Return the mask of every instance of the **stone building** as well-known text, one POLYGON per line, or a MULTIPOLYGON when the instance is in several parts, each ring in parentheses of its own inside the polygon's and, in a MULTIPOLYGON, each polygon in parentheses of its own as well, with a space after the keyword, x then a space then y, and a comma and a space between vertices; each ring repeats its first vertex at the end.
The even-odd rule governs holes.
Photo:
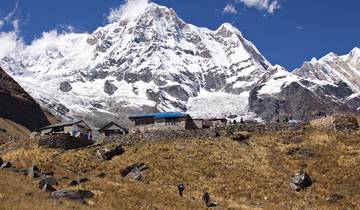
POLYGON ((84 122, 83 120, 78 120, 80 121, 70 122, 59 124, 50 125, 42 128, 37 129, 35 136, 42 136, 56 134, 68 134, 73 137, 77 137, 78 138, 91 140, 92 136, 92 131, 89 125, 84 122))
POLYGON ((131 122, 129 127, 131 132, 142 132, 154 130, 180 130, 197 129, 199 128, 188 114, 184 113, 176 112, 158 112, 160 113, 145 114, 129 116, 129 119, 131 122))
POLYGON ((111 122, 105 125, 101 128, 98 131, 102 134, 103 134, 107 137, 117 135, 123 135, 128 133, 128 129, 121 126, 113 122, 111 122))
POLYGON ((343 131, 346 130, 355 130, 359 128, 358 122, 356 118, 354 117, 343 115, 331 115, 333 116, 324 117, 310 121, 310 125, 317 128, 329 130, 343 131))

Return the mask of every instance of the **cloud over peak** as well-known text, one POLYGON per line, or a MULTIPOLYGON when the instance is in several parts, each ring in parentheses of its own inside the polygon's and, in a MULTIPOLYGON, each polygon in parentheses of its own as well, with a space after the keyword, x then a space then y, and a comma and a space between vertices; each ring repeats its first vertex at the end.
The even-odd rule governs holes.
POLYGON ((146 9, 149 4, 150 0, 126 0, 126 3, 122 5, 121 5, 117 8, 112 9, 111 8, 110 13, 107 18, 107 19, 109 23, 115 22, 124 19, 131 19, 135 18, 142 12, 146 9))

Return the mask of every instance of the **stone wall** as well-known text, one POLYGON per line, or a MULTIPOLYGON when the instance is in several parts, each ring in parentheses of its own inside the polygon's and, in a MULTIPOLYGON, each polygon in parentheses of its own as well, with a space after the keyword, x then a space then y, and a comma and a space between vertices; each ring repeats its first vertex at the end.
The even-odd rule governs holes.
POLYGON ((310 123, 311 126, 322 129, 331 130, 341 131, 350 130, 355 130, 359 127, 357 119, 354 117, 342 115, 332 115, 334 116, 325 117, 314 120, 313 119, 310 123))
POLYGON ((68 134, 52 134, 54 135, 50 135, 38 137, 38 145, 42 147, 49 148, 57 148, 64 149, 66 150, 79 148, 88 146, 92 144, 93 142, 89 140, 86 140, 81 138, 77 138, 73 137, 68 134))
POLYGON ((302 129, 304 124, 281 123, 277 123, 275 122, 273 123, 264 123, 266 124, 260 123, 248 123, 232 125, 227 125, 224 129, 228 132, 238 132, 243 131, 257 133, 277 132, 284 131, 297 131, 302 129))
POLYGON ((117 142, 124 146, 132 145, 137 143, 142 140, 167 140, 182 139, 180 138, 187 139, 195 139, 210 138, 214 138, 218 136, 218 133, 213 129, 203 129, 199 130, 157 130, 149 131, 142 133, 132 133, 125 135, 121 135, 109 137, 106 137, 102 140, 105 142, 117 142))

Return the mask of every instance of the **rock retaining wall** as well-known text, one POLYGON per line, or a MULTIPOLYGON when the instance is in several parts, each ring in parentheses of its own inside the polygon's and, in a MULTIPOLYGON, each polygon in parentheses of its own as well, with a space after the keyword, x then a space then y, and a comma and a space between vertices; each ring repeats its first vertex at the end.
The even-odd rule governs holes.
POLYGON ((92 144, 92 141, 73 137, 68 134, 54 134, 52 135, 42 136, 38 138, 38 145, 42 147, 49 148, 57 148, 64 149, 66 150, 79 148, 88 146, 92 144))
POLYGON ((172 140, 182 138, 192 139, 197 138, 195 139, 208 138, 214 138, 220 135, 213 129, 204 129, 202 130, 175 130, 177 131, 167 130, 149 131, 142 133, 131 134, 125 135, 121 135, 109 137, 104 138, 104 142, 117 142, 124 146, 127 146, 135 144, 141 140, 172 140))

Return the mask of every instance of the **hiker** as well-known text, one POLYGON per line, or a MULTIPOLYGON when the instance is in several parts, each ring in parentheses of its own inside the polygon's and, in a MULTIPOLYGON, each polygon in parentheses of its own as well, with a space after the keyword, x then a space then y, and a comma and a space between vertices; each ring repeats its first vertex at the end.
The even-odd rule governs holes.
POLYGON ((183 196, 183 192, 185 189, 184 183, 183 185, 182 183, 177 186, 178 188, 179 193, 181 197, 183 196))
POLYGON ((244 121, 242 117, 240 120, 240 124, 244 124, 244 121))
POLYGON ((202 197, 202 199, 206 206, 209 207, 211 206, 210 197, 209 193, 207 192, 205 192, 202 197))
POLYGON ((236 125, 237 121, 236 123, 236 120, 233 120, 233 124, 236 125))

